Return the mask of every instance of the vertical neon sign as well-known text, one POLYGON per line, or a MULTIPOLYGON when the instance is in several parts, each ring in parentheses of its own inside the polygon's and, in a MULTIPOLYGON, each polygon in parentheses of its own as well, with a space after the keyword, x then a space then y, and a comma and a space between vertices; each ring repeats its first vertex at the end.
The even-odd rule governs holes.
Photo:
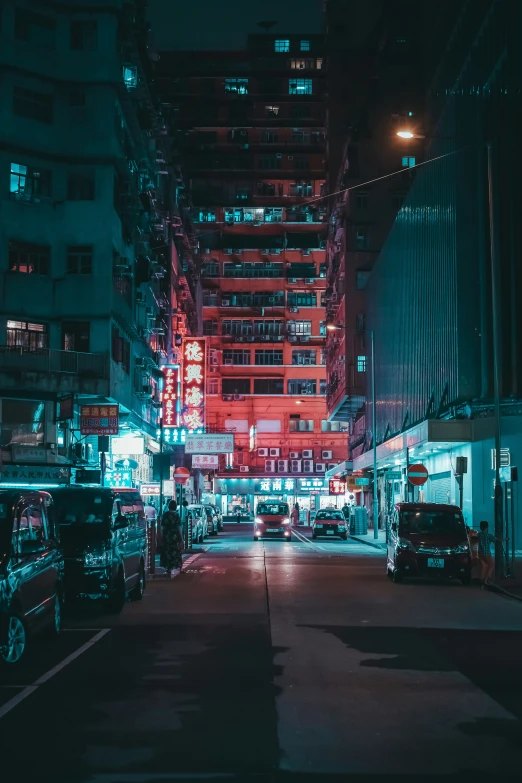
POLYGON ((184 338, 183 343, 182 402, 182 424, 192 431, 205 427, 205 394, 206 372, 206 342, 204 338, 184 338))
POLYGON ((179 365, 166 365, 163 369, 164 376, 163 385, 163 390, 161 398, 163 426, 165 428, 174 428, 179 426, 180 412, 180 380, 179 365))

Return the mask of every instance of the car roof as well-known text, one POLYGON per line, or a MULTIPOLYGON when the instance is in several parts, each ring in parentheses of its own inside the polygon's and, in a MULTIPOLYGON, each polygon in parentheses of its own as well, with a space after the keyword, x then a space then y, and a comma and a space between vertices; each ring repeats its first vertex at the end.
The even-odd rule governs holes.
POLYGON ((2 488, 0 484, 0 498, 5 502, 17 502, 19 499, 37 495, 38 496, 44 495, 46 497, 50 499, 51 497, 50 493, 46 490, 41 490, 36 487, 2 488))

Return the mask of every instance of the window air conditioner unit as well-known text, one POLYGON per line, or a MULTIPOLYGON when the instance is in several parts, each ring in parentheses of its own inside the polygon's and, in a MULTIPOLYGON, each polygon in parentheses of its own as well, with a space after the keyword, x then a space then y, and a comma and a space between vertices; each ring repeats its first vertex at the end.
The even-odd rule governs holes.
POLYGON ((314 470, 314 465, 313 460, 304 460, 303 463, 303 472, 308 473, 312 473, 314 470))
POLYGON ((275 297, 269 297, 268 300, 269 303, 271 304, 275 303, 276 299, 275 297))
POLYGON ((231 248, 224 248, 223 251, 224 254, 232 255, 232 251, 233 252, 231 248))
POLYGON ((294 158, 294 156, 290 155, 288 156, 288 160, 292 161, 294 158))
POLYGON ((293 459, 295 460, 291 460, 290 468, 292 473, 301 473, 301 460, 297 460, 293 459))
POLYGON ((294 335, 289 335, 288 337, 288 341, 291 342, 295 342, 297 341, 297 337, 294 335))
POLYGON ((219 363, 217 351, 211 351, 210 354, 210 364, 213 365, 218 365, 219 363))
POLYGON ((327 468, 329 470, 330 470, 336 467, 338 463, 328 463, 327 468))
POLYGON ((221 301, 221 306, 224 307, 229 307, 230 305, 230 300, 225 299, 221 301))
POLYGON ((277 159, 281 159, 282 157, 282 153, 276 153, 276 157, 277 159))
POLYGON ((300 457, 300 452, 290 452, 289 457, 290 455, 290 459, 299 459, 300 457))
POLYGON ((303 249, 302 251, 302 255, 305 256, 306 256, 310 255, 310 249, 303 249))
POLYGON ((269 456, 272 457, 279 457, 280 455, 280 448, 270 448, 270 452, 269 456))
POLYGON ((323 473, 326 471, 326 467, 325 463, 316 463, 315 467, 315 471, 318 473, 323 473))
POLYGON ((314 278, 306 278, 305 281, 306 284, 314 284, 314 278))
POLYGON ((245 396, 241 394, 234 394, 233 397, 234 401, 243 401, 245 398, 245 396))
POLYGON ((289 311, 293 313, 297 313, 299 312, 299 308, 297 307, 291 307, 290 306, 289 311))
POLYGON ((241 465, 239 470, 240 470, 241 473, 248 473, 249 471, 249 466, 241 465))
POLYGON ((288 471, 288 460, 278 460, 277 462, 278 472, 281 473, 287 473, 288 471))
POLYGON ((265 472, 268 473, 275 473, 276 471, 276 460, 265 460, 265 472))
POLYGON ((233 365, 233 360, 231 359, 225 359, 224 362, 225 365, 233 365))
POLYGON ((303 459, 313 459, 313 450, 303 450, 302 455, 303 459))
POLYGON ((323 450, 322 453, 322 459, 332 459, 332 451, 330 450, 323 450))
POLYGON ((269 452, 268 448, 258 448, 258 456, 263 457, 267 457, 269 456, 269 452))
POLYGON ((288 282, 293 284, 297 283, 297 278, 289 278, 288 282))
POLYGON ((222 397, 223 401, 233 401, 233 395, 227 394, 223 394, 222 397))

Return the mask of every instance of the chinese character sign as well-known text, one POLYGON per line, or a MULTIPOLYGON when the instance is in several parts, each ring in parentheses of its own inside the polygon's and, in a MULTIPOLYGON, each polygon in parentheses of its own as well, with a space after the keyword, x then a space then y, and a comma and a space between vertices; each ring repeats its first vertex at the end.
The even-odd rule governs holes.
POLYGON ((192 455, 192 467, 199 468, 218 469, 219 465, 219 459, 218 455, 192 455))
POLYGON ((254 492, 276 494, 289 493, 294 494, 296 488, 295 479, 286 478, 276 478, 272 479, 254 479, 254 492))
POLYGON ((204 434, 188 433, 185 438, 185 451, 187 454, 200 455, 209 454, 234 453, 234 433, 214 434, 204 434))
POLYGON ((132 487, 132 471, 128 470, 121 471, 115 470, 105 472, 104 480, 105 486, 114 488, 121 487, 132 487))
POLYGON ((329 482, 329 491, 331 495, 338 495, 345 494, 347 490, 347 485, 345 480, 331 479, 329 482))
POLYGON ((163 426, 166 428, 177 427, 179 424, 179 367, 176 365, 167 365, 164 369, 164 380, 162 396, 161 400, 162 404, 162 410, 163 426))
POLYGON ((119 429, 119 405, 105 405, 85 406, 81 406, 80 423, 80 431, 81 435, 118 435, 119 429))
POLYGON ((183 343, 182 401, 182 424, 189 430, 193 431, 203 428, 205 423, 205 390, 206 368, 206 342, 204 338, 184 338, 183 343))

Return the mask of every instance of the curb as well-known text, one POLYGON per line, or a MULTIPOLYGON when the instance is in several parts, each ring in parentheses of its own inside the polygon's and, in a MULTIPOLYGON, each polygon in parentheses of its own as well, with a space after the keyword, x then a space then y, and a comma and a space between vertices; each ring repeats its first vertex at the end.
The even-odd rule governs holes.
POLYGON ((381 551, 386 551, 386 544, 377 542, 373 540, 374 541, 369 541, 360 537, 349 534, 349 538, 360 543, 364 544, 381 551))
POLYGON ((494 583, 488 585, 489 590, 491 591, 519 602, 522 603, 522 596, 517 595, 513 593, 494 583))

